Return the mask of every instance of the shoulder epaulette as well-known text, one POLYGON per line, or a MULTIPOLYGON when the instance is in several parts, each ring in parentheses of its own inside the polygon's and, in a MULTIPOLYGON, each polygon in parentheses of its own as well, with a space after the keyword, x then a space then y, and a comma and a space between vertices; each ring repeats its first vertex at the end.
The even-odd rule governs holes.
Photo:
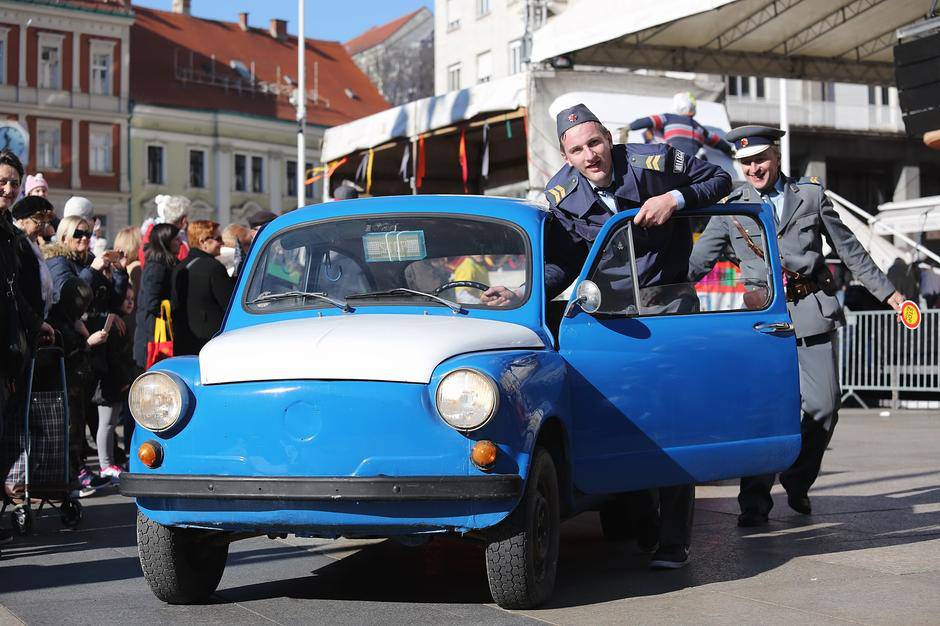
POLYGON ((796 181, 798 185, 799 184, 812 184, 822 186, 822 182, 820 180, 818 176, 806 176, 808 177, 803 177, 796 181))
POLYGON ((665 144, 628 144, 627 149, 629 162, 632 167, 642 169, 660 172, 664 172, 667 164, 667 151, 668 146, 665 144))
POLYGON ((556 206, 569 194, 578 186, 578 176, 575 175, 568 178, 563 182, 545 190, 545 194, 550 206, 556 206))
POLYGON ((729 194, 717 202, 720 204, 725 204, 729 202, 733 202, 739 200, 742 196, 744 192, 744 187, 740 187, 734 190, 729 194))

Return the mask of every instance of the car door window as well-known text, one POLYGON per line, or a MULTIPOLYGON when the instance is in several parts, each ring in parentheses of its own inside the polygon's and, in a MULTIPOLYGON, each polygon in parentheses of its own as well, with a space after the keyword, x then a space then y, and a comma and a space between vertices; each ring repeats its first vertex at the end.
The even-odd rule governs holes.
POLYGON ((756 217, 741 215, 675 216, 661 229, 670 228, 669 237, 663 237, 664 231, 636 227, 631 220, 610 233, 588 277, 599 289, 601 302, 596 314, 610 316, 638 316, 671 315, 764 309, 771 303, 773 284, 769 272, 765 233, 756 217), (687 230, 692 246, 675 246, 675 241, 684 241, 687 230), (663 253, 657 244, 666 240, 672 243, 663 253))

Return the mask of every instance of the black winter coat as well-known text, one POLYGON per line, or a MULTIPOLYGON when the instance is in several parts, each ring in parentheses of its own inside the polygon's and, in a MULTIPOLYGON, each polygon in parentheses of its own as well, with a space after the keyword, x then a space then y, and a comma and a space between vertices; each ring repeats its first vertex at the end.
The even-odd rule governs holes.
POLYGON ((13 225, 9 211, 3 211, 0 215, 0 378, 6 379, 1 384, 19 375, 30 357, 38 336, 38 330, 42 322, 42 310, 36 311, 24 295, 24 287, 32 281, 39 282, 38 267, 35 276, 31 275, 28 268, 23 268, 18 250, 25 244, 25 236, 13 225))
POLYGON ((195 354, 218 332, 234 288, 234 280, 228 276, 226 269, 217 259, 201 250, 192 247, 186 259, 175 267, 173 273, 174 330, 175 334, 174 355, 195 354))
POLYGON ((169 300, 171 296, 171 288, 172 266, 153 261, 146 263, 142 272, 140 288, 138 292, 136 322, 133 350, 133 358, 140 368, 146 368, 147 350, 147 343, 153 340, 155 321, 160 314, 160 305, 162 300, 169 300))

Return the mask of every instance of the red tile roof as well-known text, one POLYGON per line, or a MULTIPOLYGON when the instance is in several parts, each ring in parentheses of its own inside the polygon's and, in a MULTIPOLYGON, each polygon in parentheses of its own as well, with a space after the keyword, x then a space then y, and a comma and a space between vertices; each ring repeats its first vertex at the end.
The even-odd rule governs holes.
MULTIPOLYGON (((222 110, 292 120, 296 117, 295 109, 287 99, 291 86, 284 77, 297 80, 297 37, 289 36, 280 41, 272 37, 266 28, 253 28, 243 31, 237 22, 222 22, 136 6, 136 21, 131 28, 130 96, 136 103, 195 109, 222 110), (242 65, 244 76, 231 66, 236 61, 242 65), (255 82, 249 77, 253 63, 255 82)), ((309 123, 327 126, 337 125, 387 109, 389 105, 356 65, 340 43, 308 39, 306 45, 307 119, 309 123), (317 74, 318 101, 314 103, 311 95, 317 74)))
POLYGON ((420 7, 419 9, 385 24, 371 28, 366 31, 362 34, 346 42, 344 45, 349 54, 354 55, 362 51, 370 48, 384 41, 396 32, 418 14, 425 9, 420 7))

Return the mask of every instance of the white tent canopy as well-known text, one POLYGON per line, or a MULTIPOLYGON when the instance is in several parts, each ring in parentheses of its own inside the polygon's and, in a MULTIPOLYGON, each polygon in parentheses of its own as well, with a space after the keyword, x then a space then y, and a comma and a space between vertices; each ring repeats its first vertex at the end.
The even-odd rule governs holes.
POLYGON ((905 233, 916 233, 934 231, 940 231, 940 195, 911 200, 886 203, 879 206, 879 213, 875 216, 873 226, 875 234, 890 235, 898 231, 905 233))
POLYGON ((575 64, 643 68, 723 74, 742 74, 882 84, 894 84, 893 49, 897 29, 922 19, 930 3, 917 0, 675 0, 670 3, 635 0, 627 4, 620 0, 595 0, 577 3, 534 33, 532 60, 538 62, 567 54, 575 64))

